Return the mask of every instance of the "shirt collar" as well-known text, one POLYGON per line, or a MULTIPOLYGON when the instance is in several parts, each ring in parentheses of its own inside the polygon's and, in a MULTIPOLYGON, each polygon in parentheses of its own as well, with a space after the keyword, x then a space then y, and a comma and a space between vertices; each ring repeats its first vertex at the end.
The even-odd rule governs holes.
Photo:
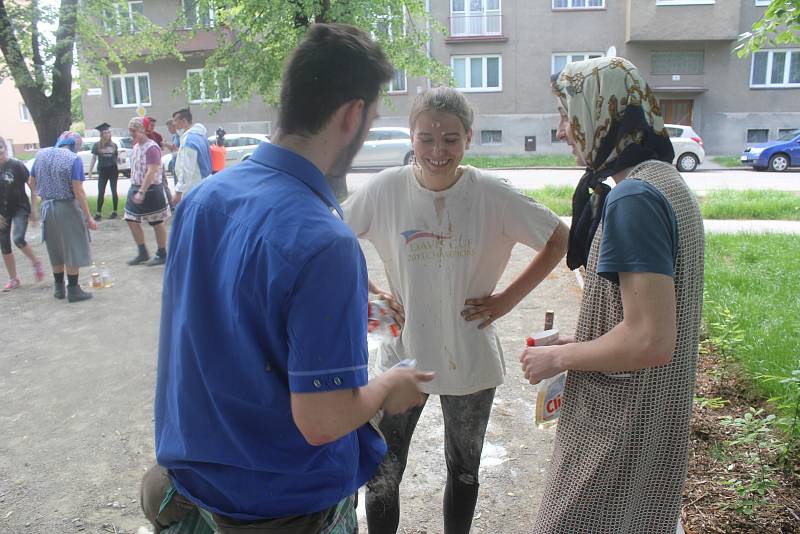
POLYGON ((288 149, 275 144, 262 142, 253 153, 250 159, 256 162, 289 175, 302 182, 316 193, 339 218, 343 220, 343 211, 320 169, 304 157, 288 149))

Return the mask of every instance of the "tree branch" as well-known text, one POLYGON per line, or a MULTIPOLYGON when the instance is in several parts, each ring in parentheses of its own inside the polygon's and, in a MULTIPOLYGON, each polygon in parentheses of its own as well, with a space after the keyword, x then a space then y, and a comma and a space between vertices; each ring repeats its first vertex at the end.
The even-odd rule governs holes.
POLYGON ((42 58, 40 46, 40 36, 38 27, 39 19, 39 5, 38 0, 31 0, 30 13, 31 11, 31 36, 32 56, 34 71, 34 75, 37 86, 44 91, 45 78, 44 73, 44 62, 42 58))
POLYGON ((17 87, 25 98, 26 92, 32 96, 38 90, 40 96, 44 96, 41 88, 37 87, 29 71, 18 41, 14 33, 9 15, 3 0, 0 0, 0 49, 4 56, 7 65, 17 87))
POLYGON ((64 94, 71 95, 72 71, 77 18, 77 0, 62 0, 59 12, 59 22, 54 49, 53 77, 51 98, 62 98, 64 94))

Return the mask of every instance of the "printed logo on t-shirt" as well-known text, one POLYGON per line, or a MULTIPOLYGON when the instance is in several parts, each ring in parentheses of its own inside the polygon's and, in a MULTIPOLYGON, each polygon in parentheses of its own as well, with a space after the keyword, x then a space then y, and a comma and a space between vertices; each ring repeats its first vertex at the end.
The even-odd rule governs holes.
POLYGON ((405 240, 407 259, 409 264, 434 260, 439 260, 443 258, 464 258, 473 256, 475 252, 471 239, 449 235, 438 234, 428 231, 415 229, 401 232, 401 234, 405 240))
POLYGON ((428 231, 418 230, 409 230, 400 233, 405 239, 406 246, 413 241, 417 239, 430 237, 437 240, 441 240, 450 239, 451 236, 440 235, 428 231))

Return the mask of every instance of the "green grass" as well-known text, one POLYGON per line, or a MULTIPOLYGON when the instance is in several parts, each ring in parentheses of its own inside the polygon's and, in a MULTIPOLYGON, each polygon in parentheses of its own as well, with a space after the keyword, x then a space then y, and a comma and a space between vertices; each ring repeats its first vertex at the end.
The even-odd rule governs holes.
POLYGON ((525 194, 543 204, 549 208, 555 213, 560 216, 567 216, 571 215, 571 201, 574 190, 574 187, 568 186, 547 186, 541 189, 531 190, 526 190, 525 194))
MULTIPOLYGON (((789 192, 762 190, 722 190, 710 192, 699 198, 703 218, 710 219, 769 220, 800 220, 800 194, 789 192)), ((569 216, 571 212, 571 200, 574 188, 570 186, 548 186, 542 189, 524 191, 527 195, 546 205, 557 214, 561 216, 569 216)))
POLYGON ((21 161, 26 161, 34 158, 37 152, 33 151, 31 152, 25 152, 15 153, 13 157, 21 161))
MULTIPOLYGON (((104 198, 103 209, 102 215, 105 217, 110 215, 113 206, 110 193, 107 191, 104 198)), ((87 203, 89 207, 89 210, 92 215, 96 214, 97 196, 87 196, 87 203)), ((118 207, 117 212, 120 217, 122 217, 126 201, 125 195, 120 195, 118 201, 118 207)))
POLYGON ((699 200, 704 219, 750 219, 773 220, 800 220, 800 195, 795 193, 764 190, 747 190, 741 191, 727 190, 711 191, 699 200))
POLYGON ((468 156, 464 158, 462 163, 485 169, 498 168, 529 167, 576 167, 575 156, 564 154, 557 154, 555 155, 519 156, 468 156))
MULTIPOLYGON (((787 388, 777 382, 764 380, 758 375, 776 375, 787 378, 793 370, 800 368, 800 346, 798 340, 800 329, 800 239, 793 235, 769 234, 759 235, 737 234, 706 234, 705 277, 706 300, 704 306, 704 317, 707 325, 723 321, 723 308, 727 307, 744 333, 744 341, 733 349, 735 356, 755 379, 756 388, 767 396, 786 400, 787 388)), ((726 332, 715 332, 713 326, 709 326, 709 337, 724 335, 726 332)))
POLYGON ((741 167, 742 165, 741 161, 739 156, 714 156, 710 158, 713 162, 724 167, 741 167))

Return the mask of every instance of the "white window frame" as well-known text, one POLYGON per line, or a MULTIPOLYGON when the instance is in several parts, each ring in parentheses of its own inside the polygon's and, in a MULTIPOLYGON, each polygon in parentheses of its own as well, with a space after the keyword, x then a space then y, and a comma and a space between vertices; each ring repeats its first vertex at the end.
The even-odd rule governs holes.
MULTIPOLYGON (((575 0, 568 0, 568 6, 564 7, 556 6, 555 4, 556 0, 551 0, 551 9, 557 11, 589 10, 602 10, 606 8, 606 0, 601 0, 601 6, 575 6, 574 4, 575 0)), ((588 2, 589 0, 585 0, 588 2)))
POLYGON ((768 6, 771 2, 771 0, 755 0, 755 6, 768 6))
MULTIPOLYGON (((194 26, 187 26, 187 28, 200 27, 212 28, 216 26, 215 11, 213 5, 207 5, 208 10, 209 26, 200 26, 199 23, 194 26)), ((195 4, 195 20, 198 21, 200 20, 200 4, 198 0, 195 4)), ((181 0, 180 4, 181 10, 181 15, 185 17, 186 9, 185 0, 181 0)))
POLYGON ((19 104, 19 120, 22 122, 31 122, 31 118, 30 113, 26 105, 22 101, 19 104))
POLYGON ((800 48, 794 49, 776 49, 760 50, 752 54, 750 70, 750 88, 761 89, 786 88, 800 88, 800 83, 788 83, 791 65, 791 59, 794 54, 800 54, 800 48), (774 53, 780 53, 783 52, 787 53, 784 67, 783 83, 770 83, 774 53), (766 68, 766 74, 765 83, 761 84, 753 84, 755 56, 762 53, 768 53, 766 68))
POLYGON ((137 73, 129 73, 113 75, 109 75, 109 100, 112 108, 131 108, 140 106, 147 107, 152 106, 152 86, 150 82, 149 72, 139 72, 137 73), (126 103, 120 104, 114 104, 113 79, 119 79, 120 81, 123 99, 126 103), (139 77, 146 77, 149 95, 149 102, 141 102, 141 98, 139 84, 139 77), (133 77, 136 81, 134 85, 135 93, 135 101, 131 102, 127 94, 127 86, 125 83, 125 78, 133 77))
MULTIPOLYGON (((190 103, 197 104, 216 102, 230 102, 232 99, 230 78, 228 76, 228 87, 230 91, 229 96, 221 99, 217 98, 209 98, 206 94, 205 81, 202 76, 203 69, 187 69, 186 73, 187 85, 187 96, 190 103), (191 87, 190 76, 195 73, 200 74, 200 86, 201 98, 195 98, 193 99, 190 93, 191 87)), ((217 89, 219 86, 218 82, 219 70, 214 70, 214 79, 217 89)))
MULTIPOLYGON (((569 58, 573 56, 580 55, 586 56, 586 59, 593 59, 588 56, 604 57, 606 52, 596 51, 591 52, 575 51, 570 51, 568 52, 558 52, 551 54, 551 68, 550 73, 551 75, 556 74, 555 69, 555 61, 556 57, 560 57, 565 56, 569 58)), ((566 61, 565 66, 573 62, 574 61, 566 61)))
POLYGON ((130 0, 126 3, 127 7, 127 12, 123 14, 121 11, 122 5, 120 4, 115 4, 114 6, 116 18, 113 22, 114 26, 111 28, 111 21, 103 19, 103 27, 106 32, 118 31, 122 31, 123 16, 126 23, 127 29, 131 34, 139 30, 135 25, 135 21, 131 7, 134 3, 142 6, 141 12, 142 16, 144 12, 143 0, 130 0))
POLYGON ((470 0, 463 0, 464 6, 464 10, 456 11, 452 8, 454 0, 448 0, 450 12, 450 27, 451 37, 476 36, 502 35, 502 18, 498 19, 498 31, 489 31, 489 17, 502 17, 502 0, 497 0, 498 5, 498 9, 488 9, 486 6, 488 0, 480 0, 482 8, 482 10, 476 12, 471 10, 471 4, 470 0), (453 33, 453 19, 460 16, 466 17, 473 16, 482 16, 481 28, 478 32, 453 33))
POLYGON ((390 80, 387 86, 387 94, 404 94, 408 93, 408 80, 407 73, 405 69, 396 69, 395 77, 390 80), (402 72, 402 77, 404 81, 403 86, 405 87, 402 89, 398 89, 394 87, 395 78, 399 72, 402 72))
POLYGON ((450 68, 454 73, 454 64, 456 59, 463 59, 465 62, 465 83, 470 83, 471 77, 471 60, 479 58, 482 60, 482 78, 484 85, 488 80, 487 69, 488 59, 498 59, 498 87, 489 87, 485 86, 477 87, 455 87, 462 92, 502 92, 503 81, 502 54, 489 54, 485 55, 455 55, 451 56, 450 68))
POLYGON ((35 151, 37 150, 36 143, 25 143, 24 146, 24 151, 29 152, 35 151))
POLYGON ((656 5, 666 6, 669 5, 679 6, 688 5, 708 5, 715 4, 717 0, 656 0, 656 5))

